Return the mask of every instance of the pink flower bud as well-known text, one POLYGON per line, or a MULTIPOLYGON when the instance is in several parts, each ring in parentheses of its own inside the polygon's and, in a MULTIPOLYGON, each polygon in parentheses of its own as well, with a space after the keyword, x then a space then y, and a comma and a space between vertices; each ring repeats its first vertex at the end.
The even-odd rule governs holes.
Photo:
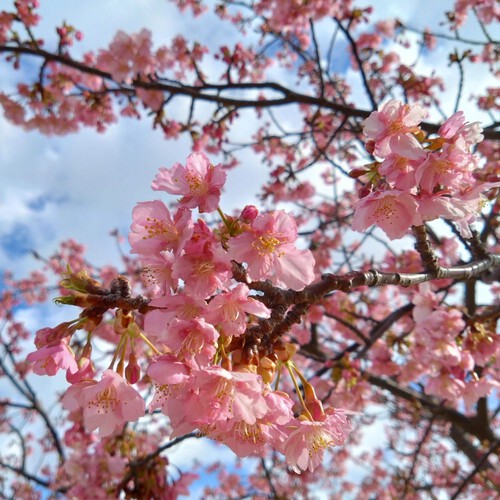
POLYGON ((366 150, 369 154, 373 154, 375 149, 375 141, 373 140, 367 140, 365 143, 365 148, 366 150))
POLYGON ((258 215, 258 209, 253 205, 249 205, 245 206, 241 213, 240 218, 243 222, 247 223, 251 223, 258 215))
POLYGON ((139 363, 138 365, 137 359, 134 353, 131 353, 129 357, 129 362, 125 370, 125 377, 128 382, 134 385, 140 378, 141 373, 139 363))
POLYGON ((365 197, 369 195, 373 190, 373 185, 370 183, 365 185, 358 190, 358 195, 360 199, 365 197))

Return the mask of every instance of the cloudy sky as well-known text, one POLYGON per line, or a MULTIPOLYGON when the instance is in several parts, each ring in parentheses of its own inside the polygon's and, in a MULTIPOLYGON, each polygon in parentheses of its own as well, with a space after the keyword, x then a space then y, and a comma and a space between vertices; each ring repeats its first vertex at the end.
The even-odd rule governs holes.
MULTIPOLYGON (((0 272, 10 268, 20 278, 37 266, 29 251, 35 248, 41 255, 51 255, 60 240, 72 237, 88 247, 89 259, 99 265, 113 261, 117 255, 110 231, 117 228, 125 235, 128 230, 135 202, 158 198, 150 189, 150 184, 159 167, 184 161, 190 151, 190 143, 185 139, 175 142, 167 142, 160 131, 152 131, 150 122, 143 120, 122 119, 103 134, 85 130, 78 134, 61 137, 47 137, 35 132, 28 133, 9 124, 0 113, 0 272)), ((82 31, 85 37, 75 54, 107 46, 118 29, 134 33, 145 27, 153 32, 155 45, 166 43, 179 33, 193 40, 210 41, 214 46, 231 45, 238 41, 238 35, 231 27, 213 22, 213 17, 194 19, 188 13, 180 14, 167 0, 41 0, 42 22, 36 30, 37 35, 47 39, 47 46, 54 42, 54 26, 65 20, 82 31)), ((391 2, 381 0, 375 3, 377 19, 396 16, 418 28, 429 27, 439 29, 442 13, 452 2, 411 1, 391 2), (422 16, 422 4, 426 10, 422 16)), ((225 196, 221 205, 226 210, 252 202, 267 171, 254 157, 246 156, 241 167, 229 173, 225 196)), ((424 55, 419 64, 429 72, 439 64, 439 75, 445 79, 456 77, 456 70, 442 62, 447 50, 444 44, 435 51, 424 55)), ((33 329, 55 323, 64 313, 59 309, 45 308, 39 313, 20 311, 20 317, 27 320, 33 329)), ((19 76, 0 62, 0 90, 9 90, 18 80, 19 76)), ((349 72, 347 76, 354 89, 354 101, 360 106, 366 105, 365 96, 356 87, 359 75, 349 72)), ((447 114, 452 114, 453 95, 443 95, 443 106, 447 114)), ((471 25, 463 32, 473 36, 478 33, 478 26, 471 25)), ((473 89, 471 81, 464 90, 464 105, 473 89)), ((346 60, 347 53, 338 53, 337 60, 340 68, 346 60)), ((278 80, 287 78, 281 70, 273 75, 278 80)), ((191 451, 194 457, 203 455, 194 446, 191 451)), ((412 61, 416 54, 407 52, 403 54, 412 61)), ((294 118, 291 114, 283 118, 293 124, 294 118)), ((239 133, 243 139, 247 130, 241 129, 239 133)), ((488 76, 476 75, 476 82, 488 76)))

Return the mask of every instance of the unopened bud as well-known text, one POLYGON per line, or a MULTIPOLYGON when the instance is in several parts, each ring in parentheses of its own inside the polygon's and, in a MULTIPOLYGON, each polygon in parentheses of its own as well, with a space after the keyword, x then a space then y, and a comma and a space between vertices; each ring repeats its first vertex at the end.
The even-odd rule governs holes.
POLYGON ((285 349, 277 352, 278 357, 281 362, 285 363, 290 360, 291 360, 297 351, 299 347, 297 344, 288 343, 285 345, 285 349))
POLYGON ((369 154, 373 154, 375 149, 375 141, 373 140, 367 140, 365 144, 365 148, 366 150, 369 154))
POLYGON ((120 308, 116 313, 116 315, 113 327, 116 334, 122 335, 126 332, 130 325, 133 319, 131 313, 125 313, 120 308))
POLYGON ((221 362, 221 367, 224 369, 228 371, 233 371, 233 364, 230 358, 223 358, 221 362))
POLYGON ((321 402, 317 397, 315 393, 314 387, 306 381, 303 380, 304 394, 304 400, 306 404, 308 410, 314 419, 315 420, 322 420, 324 413, 323 406, 321 402))
POLYGON ((373 190, 373 185, 372 183, 368 183, 360 188, 358 191, 358 196, 360 199, 365 197, 369 195, 373 190))
POLYGON ((129 360, 127 367, 125 369, 125 377, 127 381, 131 384, 137 383, 140 378, 141 372, 140 367, 138 363, 137 358, 134 353, 130 353, 129 360))
POLYGON ((257 369, 257 373, 261 376, 265 384, 270 384, 273 380, 275 376, 276 364, 272 360, 267 357, 262 357, 260 361, 259 365, 257 369))
POLYGON ((258 209, 253 205, 249 205, 245 206, 241 213, 240 218, 243 222, 247 223, 251 223, 258 215, 258 209))

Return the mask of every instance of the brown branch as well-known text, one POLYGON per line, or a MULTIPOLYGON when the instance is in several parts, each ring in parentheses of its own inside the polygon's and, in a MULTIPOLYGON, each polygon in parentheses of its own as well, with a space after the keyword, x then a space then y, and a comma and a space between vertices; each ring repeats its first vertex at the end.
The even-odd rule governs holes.
MULTIPOLYGON (((66 55, 56 54, 40 49, 22 46, 0 45, 0 53, 11 53, 29 55, 56 62, 84 73, 93 75, 114 82, 119 88, 107 91, 132 92, 136 88, 142 88, 148 90, 157 90, 176 95, 188 96, 194 99, 220 104, 227 107, 256 109, 295 104, 304 104, 321 107, 346 116, 365 119, 370 115, 371 111, 351 107, 319 97, 295 92, 275 82, 249 83, 205 84, 199 86, 189 85, 184 85, 179 82, 135 79, 130 85, 121 84, 115 81, 110 73, 88 65, 70 58, 66 55), (220 93, 235 90, 267 90, 279 92, 284 97, 273 99, 257 99, 253 100, 224 97, 220 93), (210 91, 217 91, 211 94, 210 91)), ((441 125, 422 121, 420 125, 422 129, 429 133, 436 133, 441 125)), ((486 139, 495 140, 500 139, 500 131, 488 129, 483 134, 486 139)))
MULTIPOLYGON (((436 279, 434 272, 409 273, 387 272, 380 272, 371 268, 368 272, 359 271, 348 273, 344 275, 324 274, 321 280, 308 286, 300 292, 294 292, 294 303, 305 302, 313 302, 336 290, 348 292, 355 288, 362 286, 375 287, 385 285, 394 285, 408 287, 436 279)), ((500 265, 500 255, 491 254, 483 259, 477 260, 465 265, 440 268, 439 278, 448 278, 461 281, 477 278, 484 272, 500 265)))
POLYGON ((388 391, 392 394, 411 402, 416 402, 438 417, 458 426, 466 432, 476 437, 481 440, 493 441, 497 439, 491 428, 485 427, 483 422, 476 417, 469 417, 464 415, 453 408, 445 407, 437 398, 428 396, 409 388, 403 387, 390 378, 383 378, 368 374, 365 374, 367 379, 371 384, 388 391))
POLYGON ((16 474, 21 476, 28 480, 33 482, 40 486, 42 486, 46 488, 50 488, 50 484, 49 482, 38 477, 28 472, 22 468, 18 468, 4 462, 0 462, 0 468, 4 468, 13 472, 16 474))
POLYGON ((474 468, 466 477, 463 481, 450 499, 451 500, 455 500, 461 493, 472 479, 477 472, 479 472, 487 461, 488 457, 500 446, 500 438, 491 444, 491 445, 478 462, 474 468))

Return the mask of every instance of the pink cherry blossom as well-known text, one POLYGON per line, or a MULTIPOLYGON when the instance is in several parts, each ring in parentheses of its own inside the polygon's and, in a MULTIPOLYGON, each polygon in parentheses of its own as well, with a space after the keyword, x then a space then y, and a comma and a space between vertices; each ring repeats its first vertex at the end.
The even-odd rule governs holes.
POLYGON ((433 192, 436 185, 443 185, 450 189, 456 189, 465 184, 469 184, 475 182, 470 174, 477 166, 477 159, 468 152, 463 139, 459 138, 456 143, 450 144, 446 144, 441 152, 437 152, 430 154, 427 158, 418 168, 416 172, 416 180, 422 189, 428 192, 433 192))
POLYGON ((114 431, 122 427, 125 422, 135 421, 145 414, 145 404, 141 395, 117 373, 108 369, 103 374, 100 382, 88 381, 81 382, 70 387, 62 399, 63 406, 68 410, 73 411, 82 408, 85 427, 89 432, 99 428, 99 435, 103 437, 111 435, 114 431))
POLYGON ((271 315, 269 309, 262 303, 248 296, 249 290, 245 284, 238 284, 234 289, 215 296, 208 305, 207 312, 204 316, 206 320, 216 326, 220 332, 227 336, 236 336, 241 335, 245 331, 247 323, 247 314, 251 314, 263 318, 267 318, 271 315))
POLYGON ((131 252, 142 254, 147 256, 157 254, 162 251, 167 250, 172 250, 178 255, 182 250, 186 242, 191 236, 193 232, 193 225, 190 211, 180 208, 172 219, 169 209, 160 201, 157 200, 149 202, 142 202, 137 204, 132 213, 133 221, 129 235, 129 241, 132 248, 131 252))
POLYGON ((179 281, 172 276, 172 266, 175 260, 175 254, 169 251, 162 251, 155 255, 144 256, 141 260, 143 265, 142 276, 142 280, 144 284, 151 292, 154 297, 169 295, 177 289, 179 281))
POLYGON ((479 398, 484 397, 490 395, 493 390, 500 390, 500 382, 486 377, 483 377, 478 380, 474 380, 468 381, 463 391, 462 396, 464 400, 465 406, 469 409, 477 402, 479 398))
POLYGON ((236 372, 230 372, 218 366, 213 366, 201 371, 195 372, 193 376, 193 384, 198 388, 198 405, 199 411, 196 421, 201 425, 212 425, 218 422, 224 423, 228 420, 236 422, 243 421, 251 425, 266 414, 268 409, 265 399, 262 394, 264 389, 261 377, 252 373, 236 372))
POLYGON ((384 160, 379 168, 379 173, 385 176, 387 182, 396 189, 410 191, 416 184, 415 171, 427 157, 427 153, 422 148, 419 142, 412 136, 408 135, 400 136, 391 137, 390 144, 391 152, 384 160))
POLYGON ((412 225, 418 225, 422 223, 421 217, 418 212, 418 204, 415 198, 411 194, 398 190, 389 190, 380 192, 374 192, 358 201, 354 207, 355 211, 351 226, 354 231, 363 231, 374 224, 381 228, 387 235, 391 239, 403 238, 412 225))
POLYGON ((180 360, 184 360, 191 366, 195 368, 208 366, 216 352, 215 344, 219 336, 219 334, 212 325, 206 323, 204 319, 193 319, 189 321, 177 321, 169 327, 164 338, 165 344, 175 352, 180 360))
POLYGON ((228 254, 222 247, 220 243, 213 243, 206 241, 201 248, 197 245, 191 245, 186 249, 185 253, 176 259, 173 265, 172 272, 172 276, 176 279, 182 279, 185 284, 184 290, 187 295, 200 298, 208 298, 218 289, 222 290, 229 286, 232 275, 231 270, 231 263, 228 254))
POLYGON ((203 316, 207 306, 206 302, 202 299, 192 297, 179 292, 175 295, 168 295, 152 300, 150 304, 158 308, 146 313, 144 323, 144 329, 148 336, 153 336, 161 342, 166 341, 168 334, 168 326, 180 320, 191 320, 203 316))
POLYGON ((73 353, 70 349, 66 342, 59 342, 53 345, 47 345, 29 354, 26 359, 29 362, 33 363, 33 372, 39 375, 48 375, 52 376, 56 374, 59 369, 63 369, 67 370, 71 373, 74 373, 79 369, 73 353))
POLYGON ((327 448, 343 444, 350 429, 350 425, 342 411, 330 409, 325 410, 325 416, 324 421, 296 420, 295 428, 290 434, 284 445, 284 453, 287 462, 294 471, 298 473, 305 471, 313 472, 316 467, 322 463, 324 452, 327 448))
POLYGON ((150 365, 147 370, 147 374, 152 378, 155 383, 155 392, 154 397, 150 404, 150 411, 159 408, 164 409, 168 398, 173 396, 180 391, 184 391, 192 370, 186 363, 179 361, 176 357, 171 354, 166 354, 155 359, 150 365))
POLYGON ((469 123, 465 121, 464 112, 459 111, 446 120, 441 126, 438 132, 439 136, 453 142, 457 140, 460 136, 464 140, 467 146, 471 146, 480 142, 483 140, 482 129, 478 122, 469 123))
POLYGON ((461 398, 466 385, 463 381, 452 376, 447 370, 443 369, 439 375, 434 377, 429 378, 425 386, 425 390, 426 394, 435 395, 449 401, 454 402, 461 398))
POLYGON ((220 164, 215 166, 211 164, 206 156, 202 153, 193 153, 187 158, 186 167, 177 162, 171 169, 161 168, 152 184, 153 190, 162 190, 175 195, 182 195, 179 204, 188 208, 198 208, 199 212, 213 212, 218 206, 222 188, 226 179, 226 173, 220 164))
POLYGON ((229 240, 229 255, 231 259, 248 264, 248 276, 253 280, 270 279, 275 285, 299 290, 314 280, 314 258, 309 250, 299 250, 294 243, 298 237, 297 228, 294 220, 282 210, 260 215, 254 220, 249 230, 229 240))
POLYGON ((367 137, 376 141, 375 154, 381 157, 386 157, 390 152, 389 142, 392 137, 410 134, 417 131, 420 123, 425 117, 427 113, 425 109, 419 104, 409 105, 393 99, 384 104, 379 110, 371 113, 364 123, 364 133, 367 137))

